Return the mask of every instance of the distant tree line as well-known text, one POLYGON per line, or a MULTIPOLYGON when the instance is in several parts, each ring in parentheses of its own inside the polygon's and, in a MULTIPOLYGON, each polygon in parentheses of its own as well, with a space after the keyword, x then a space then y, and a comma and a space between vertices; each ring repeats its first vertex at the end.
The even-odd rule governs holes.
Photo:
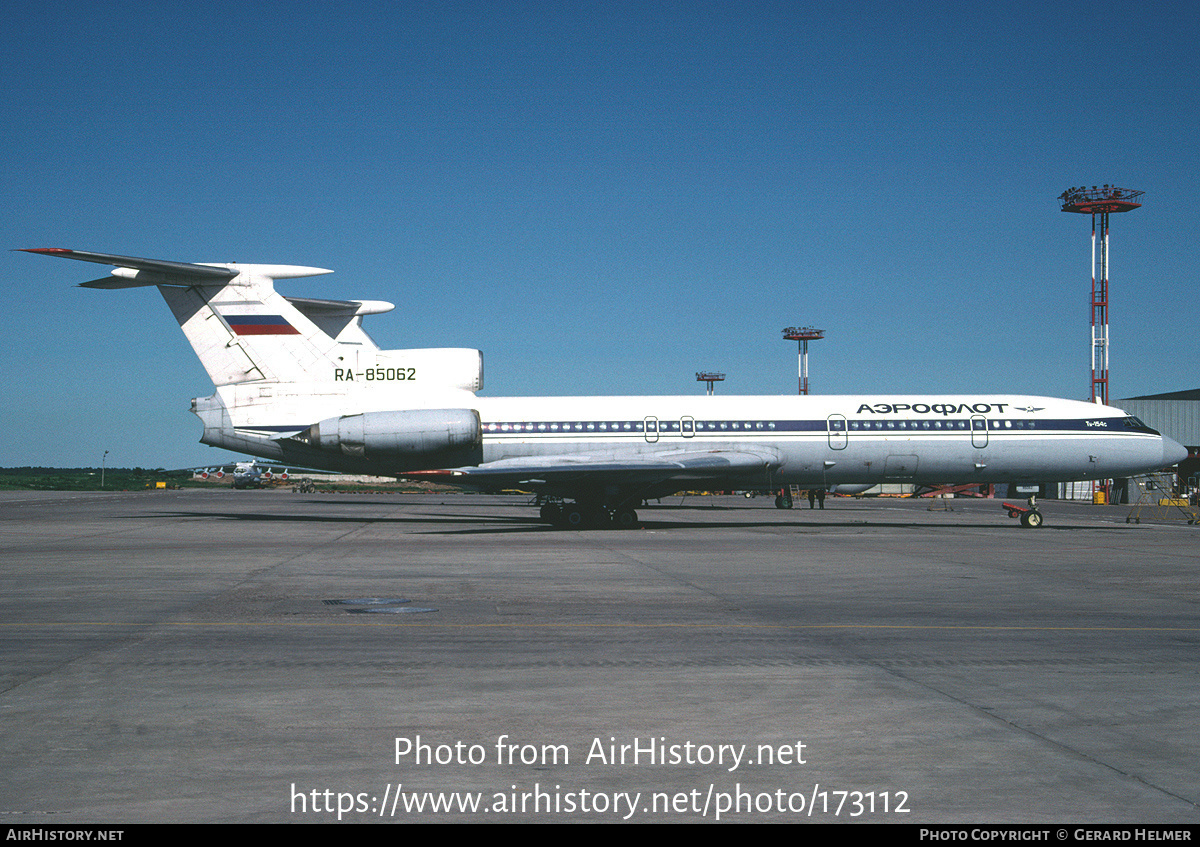
POLYGON ((0 468, 0 490, 100 490, 103 476, 105 490, 121 490, 142 489, 160 480, 172 485, 191 478, 191 472, 187 470, 169 471, 164 469, 126 468, 62 468, 27 466, 0 468))

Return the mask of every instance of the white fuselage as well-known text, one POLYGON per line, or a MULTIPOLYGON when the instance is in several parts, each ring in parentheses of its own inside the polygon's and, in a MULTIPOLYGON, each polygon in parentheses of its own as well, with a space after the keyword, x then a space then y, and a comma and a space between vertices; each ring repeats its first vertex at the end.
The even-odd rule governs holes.
MULTIPOLYGON (((408 408, 467 408, 479 413, 483 445, 477 464, 543 457, 574 457, 592 462, 710 451, 765 450, 774 457, 770 483, 823 485, 898 482, 949 483, 1082 480, 1128 476, 1173 463, 1186 451, 1116 408, 1047 397, 998 395, 734 396, 485 397, 456 391, 406 397, 408 408)), ((207 418, 205 441, 275 459, 285 458, 274 440, 246 437, 255 426, 243 423, 237 436, 227 429, 218 434, 207 418)), ((294 420, 273 419, 261 434, 300 430, 322 416, 356 414, 353 408, 293 408, 294 420)), ((399 475, 407 470, 401 459, 370 468, 374 473, 399 475)), ((324 467, 361 469, 363 464, 328 455, 324 467)), ((321 457, 307 457, 319 466, 321 457)))
POLYGON ((658 454, 671 449, 694 451, 768 447, 778 450, 782 461, 776 477, 783 483, 832 485, 894 481, 939 482, 1050 481, 1128 476, 1164 464, 1164 438, 1145 427, 1134 425, 1122 410, 1089 403, 1028 396, 762 396, 704 396, 556 398, 475 398, 483 422, 484 462, 527 456, 581 453, 593 457, 637 453, 658 454))

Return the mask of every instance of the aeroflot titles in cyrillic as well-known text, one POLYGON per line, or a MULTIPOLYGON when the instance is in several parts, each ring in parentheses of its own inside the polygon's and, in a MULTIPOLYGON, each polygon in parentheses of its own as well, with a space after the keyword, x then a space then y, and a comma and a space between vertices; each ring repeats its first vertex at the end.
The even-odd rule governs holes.
POLYGON ((919 414, 940 414, 947 416, 954 414, 989 414, 993 409, 999 414, 1003 414, 1008 403, 996 403, 956 404, 938 403, 930 404, 918 403, 914 404, 902 403, 880 403, 872 405, 862 403, 856 413, 886 414, 904 412, 911 412, 919 414))

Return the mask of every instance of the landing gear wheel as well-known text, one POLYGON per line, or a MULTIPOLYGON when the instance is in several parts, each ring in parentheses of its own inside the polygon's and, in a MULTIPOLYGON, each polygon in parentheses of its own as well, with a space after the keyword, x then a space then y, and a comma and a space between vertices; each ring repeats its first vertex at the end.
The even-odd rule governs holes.
POLYGON ((1037 528, 1042 526, 1043 520, 1042 514, 1034 509, 1023 514, 1021 518, 1021 522, 1024 527, 1031 528, 1037 528))
POLYGON ((564 526, 570 529, 583 529, 587 521, 587 515, 582 509, 572 506, 564 509, 562 517, 562 521, 564 526))
POLYGON ((777 509, 789 509, 793 507, 793 504, 791 500, 779 494, 775 499, 775 505, 777 509))
POLYGON ((633 529, 637 527, 638 523, 638 519, 635 510, 628 508, 620 508, 615 511, 612 516, 612 524, 615 529, 633 529))

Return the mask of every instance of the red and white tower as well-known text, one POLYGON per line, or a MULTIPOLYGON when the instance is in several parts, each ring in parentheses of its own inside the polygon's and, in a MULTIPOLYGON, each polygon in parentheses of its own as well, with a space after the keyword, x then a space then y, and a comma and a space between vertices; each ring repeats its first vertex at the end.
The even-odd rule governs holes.
POLYGON ((1108 265, 1109 213, 1130 211, 1141 206, 1137 201, 1145 192, 1106 186, 1069 188, 1059 198, 1062 203, 1062 211, 1092 215, 1092 288, 1091 301, 1092 361, 1091 399, 1107 405, 1109 400, 1109 292, 1108 265), (1100 251, 1097 257, 1097 219, 1099 215, 1101 232, 1100 251))
POLYGON ((824 330, 808 327, 790 327, 782 330, 784 340, 799 341, 799 395, 805 395, 809 394, 808 375, 808 341, 823 339, 824 330))
POLYGON ((697 372, 696 377, 697 381, 702 381, 707 383, 707 395, 711 396, 714 392, 713 387, 715 382, 724 381, 725 377, 725 373, 711 372, 697 372))

